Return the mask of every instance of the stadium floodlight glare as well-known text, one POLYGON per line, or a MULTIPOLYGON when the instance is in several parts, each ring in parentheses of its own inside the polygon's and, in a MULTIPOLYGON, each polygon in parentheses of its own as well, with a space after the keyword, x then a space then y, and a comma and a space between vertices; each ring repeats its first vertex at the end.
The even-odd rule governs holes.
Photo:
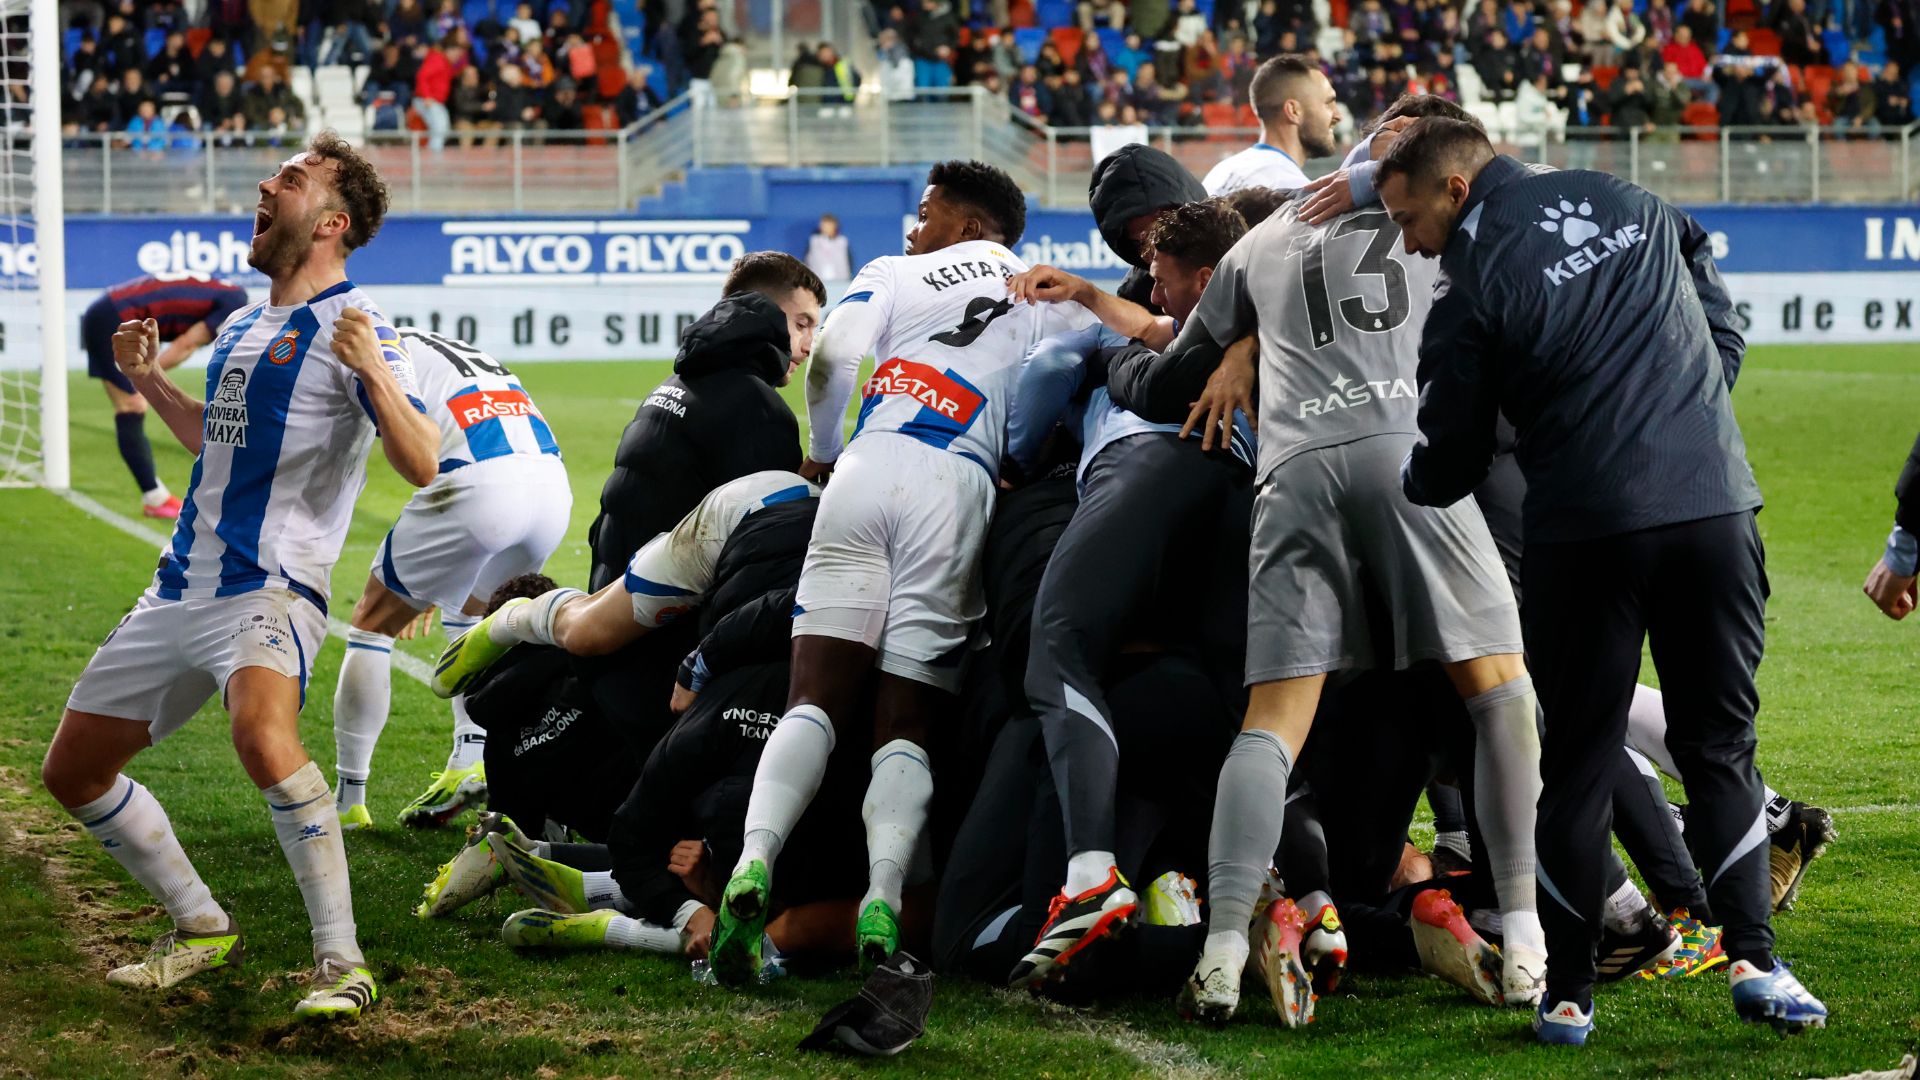
POLYGON ((0 0, 0 167, 0 486, 69 487, 66 365, 68 320, 66 309, 60 123, 60 35, 57 0, 0 0), (30 102, 30 113, 19 106, 30 102))

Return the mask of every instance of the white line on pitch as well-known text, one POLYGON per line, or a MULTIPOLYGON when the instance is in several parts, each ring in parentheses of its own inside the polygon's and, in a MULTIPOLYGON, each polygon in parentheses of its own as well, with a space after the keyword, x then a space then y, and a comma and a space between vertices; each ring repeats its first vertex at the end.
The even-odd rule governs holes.
MULTIPOLYGON (((89 515, 136 539, 150 544, 157 549, 165 548, 169 537, 142 523, 112 510, 86 494, 76 491, 57 492, 68 502, 89 515)), ((424 660, 396 649, 392 654, 393 667, 423 684, 429 684, 433 673, 432 666, 424 660)), ((329 635, 344 640, 350 628, 348 623, 330 616, 328 624, 329 635)))

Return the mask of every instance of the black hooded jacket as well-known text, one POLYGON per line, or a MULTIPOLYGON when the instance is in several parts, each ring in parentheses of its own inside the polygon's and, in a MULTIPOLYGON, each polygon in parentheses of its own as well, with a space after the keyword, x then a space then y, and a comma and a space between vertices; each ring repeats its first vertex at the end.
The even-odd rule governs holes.
POLYGON ((1208 198, 1205 188, 1180 162, 1163 151, 1141 144, 1127 144, 1100 160, 1093 170, 1088 201, 1102 235, 1114 253, 1134 267, 1117 291, 1118 296, 1159 312, 1150 302, 1152 284, 1138 246, 1128 236, 1128 224, 1136 217, 1208 198))
POLYGON ((764 470, 797 470, 802 460, 797 419, 776 391, 787 375, 791 344, 785 315, 771 299, 755 292, 725 298, 686 331, 672 375, 646 398, 623 433, 611 473, 602 488, 599 513, 589 533, 592 555, 591 588, 596 590, 623 574, 633 553, 656 534, 670 529, 710 491, 736 478, 764 470))

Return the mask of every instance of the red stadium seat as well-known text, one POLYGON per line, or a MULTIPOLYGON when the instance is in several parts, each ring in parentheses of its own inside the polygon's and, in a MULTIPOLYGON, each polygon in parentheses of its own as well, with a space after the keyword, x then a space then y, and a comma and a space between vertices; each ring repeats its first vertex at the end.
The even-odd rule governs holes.
POLYGON ((1750 48, 1755 55, 1778 56, 1780 52, 1780 41, 1777 33, 1771 30, 1756 27, 1748 31, 1750 48))
POLYGON ((1825 111, 1835 77, 1834 68, 1822 65, 1809 65, 1804 70, 1805 87, 1804 91, 1810 100, 1820 109, 1825 111))
MULTIPOLYGON (((1700 101, 1688 103, 1683 112, 1681 123, 1687 128, 1702 128, 1717 127, 1720 123, 1718 110, 1714 105, 1700 101)), ((1695 132, 1689 134, 1689 138, 1700 140, 1710 140, 1717 137, 1711 132, 1695 132)))
POLYGON ((186 43, 190 52, 197 59, 212 36, 212 31, 207 28, 191 28, 186 31, 186 43))
POLYGON ((1034 4, 1029 0, 1011 0, 1009 7, 1009 24, 1016 28, 1031 28, 1037 26, 1037 20, 1034 4))
POLYGON ((1618 66, 1605 66, 1595 65, 1591 70, 1595 83, 1603 90, 1609 89, 1612 82, 1618 74, 1619 70, 1618 66))
POLYGON ((1234 122, 1236 126, 1243 128, 1260 128, 1259 118, 1250 104, 1241 104, 1237 109, 1234 115, 1234 122))
POLYGON ((1204 126, 1217 134, 1209 135, 1209 140, 1228 140, 1236 138, 1223 132, 1239 126, 1238 111, 1230 102, 1207 102, 1201 106, 1201 115, 1204 126))
POLYGON ((1065 62, 1070 65, 1074 63, 1081 49, 1083 42, 1083 31, 1076 27, 1067 26, 1054 28, 1050 33, 1050 39, 1060 52, 1065 62))

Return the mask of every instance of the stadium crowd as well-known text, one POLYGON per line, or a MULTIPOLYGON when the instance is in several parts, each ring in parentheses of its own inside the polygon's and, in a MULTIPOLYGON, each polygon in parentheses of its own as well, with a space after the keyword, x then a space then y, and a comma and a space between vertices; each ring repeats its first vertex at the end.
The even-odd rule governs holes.
POLYGON ((1058 128, 1110 124, 1255 126, 1246 108, 1248 83, 1258 62, 1282 53, 1302 53, 1323 67, 1357 124, 1371 120, 1403 93, 1429 93, 1455 101, 1515 104, 1523 125, 1658 129, 1682 126, 1829 124, 1839 130, 1897 128, 1914 121, 1908 77, 1920 48, 1909 0, 1859 0, 1810 6, 1803 0, 1775 0, 1759 11, 1750 0, 1733 0, 1735 12, 1722 12, 1712 0, 1686 0, 1678 9, 1664 0, 1576 0, 1338 0, 1330 5, 1270 0, 1133 4, 1092 2, 979 5, 964 19, 947 0, 921 0, 920 5, 875 3, 880 76, 895 96, 911 96, 912 89, 977 84, 1005 94, 1017 109, 1058 128))

